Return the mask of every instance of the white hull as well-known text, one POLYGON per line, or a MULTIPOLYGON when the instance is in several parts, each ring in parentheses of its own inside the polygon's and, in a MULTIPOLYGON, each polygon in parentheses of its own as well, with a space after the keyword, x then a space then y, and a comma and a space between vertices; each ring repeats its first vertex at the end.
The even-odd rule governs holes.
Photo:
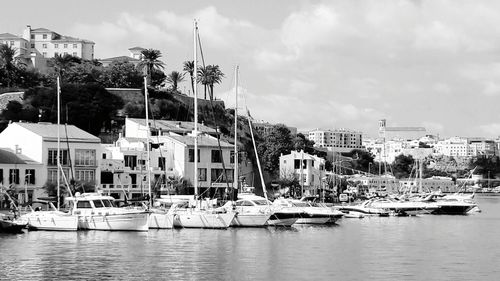
POLYGON ((34 230, 66 231, 76 231, 78 224, 78 217, 73 215, 56 211, 39 211, 37 212, 31 212, 22 216, 19 221, 28 222, 28 228, 34 230))
POLYGON ((152 229, 170 229, 174 227, 174 214, 170 212, 164 212, 166 213, 160 212, 151 212, 149 216, 149 228, 152 229))
POLYGON ((330 217, 314 217, 312 218, 300 218, 294 223, 297 224, 326 224, 330 219, 330 217))
POLYGON ((235 217, 231 224, 231 226, 247 227, 259 227, 266 226, 267 222, 271 215, 269 214, 244 214, 238 213, 235 217))
POLYGON ((272 226, 282 226, 289 227, 293 225, 298 219, 299 218, 295 218, 277 219, 271 219, 271 218, 267 221, 267 225, 272 226))
POLYGON ((78 227, 83 230, 94 230, 117 231, 148 231, 149 228, 148 223, 148 212, 135 212, 133 213, 114 214, 106 215, 92 215, 88 216, 84 215, 79 216, 78 227))
POLYGON ((231 224, 236 214, 235 212, 217 213, 201 210, 177 210, 175 214, 175 220, 174 222, 175 226, 185 228, 212 228, 223 229, 228 228, 231 224))

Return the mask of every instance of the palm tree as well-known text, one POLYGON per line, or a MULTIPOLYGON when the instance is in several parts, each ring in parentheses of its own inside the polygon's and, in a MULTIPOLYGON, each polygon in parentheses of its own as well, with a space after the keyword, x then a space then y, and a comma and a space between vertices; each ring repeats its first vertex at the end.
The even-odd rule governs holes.
POLYGON ((187 73, 189 73, 191 81, 192 92, 194 95, 194 61, 185 61, 183 70, 187 73))
POLYGON ((139 70, 142 70, 147 78, 148 84, 152 83, 151 82, 151 75, 154 69, 161 70, 159 69, 164 69, 164 63, 158 59, 162 57, 161 51, 153 49, 146 49, 141 52, 142 56, 142 58, 141 62, 139 62, 138 66, 139 70))
POLYGON ((56 55, 47 62, 49 66, 54 68, 55 73, 61 77, 61 80, 63 77, 65 72, 73 66, 73 65, 81 63, 81 59, 78 57, 67 54, 63 55, 56 55))
POLYGON ((167 75, 166 81, 171 84, 172 84, 172 88, 173 92, 177 92, 178 83, 182 82, 184 79, 184 74, 180 73, 176 71, 172 71, 171 73, 167 75))
POLYGON ((13 69, 15 65, 14 63, 15 61, 15 57, 16 49, 6 44, 0 44, 0 67, 4 68, 8 71, 13 69))
POLYGON ((199 79, 198 77, 198 82, 202 83, 205 87, 205 100, 206 98, 207 87, 209 90, 210 99, 214 99, 214 94, 213 87, 214 89, 214 84, 220 84, 221 80, 225 76, 220 69, 218 65, 208 65, 205 67, 201 67, 198 71, 199 79))

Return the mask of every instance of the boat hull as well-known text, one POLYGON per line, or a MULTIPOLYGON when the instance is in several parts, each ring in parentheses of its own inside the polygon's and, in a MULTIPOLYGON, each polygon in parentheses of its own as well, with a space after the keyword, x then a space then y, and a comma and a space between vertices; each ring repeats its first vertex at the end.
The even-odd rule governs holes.
POLYGON ((27 221, 28 229, 33 230, 59 231, 76 231, 78 227, 78 217, 76 216, 64 213, 46 212, 41 211, 39 212, 32 212, 25 215, 21 217, 21 221, 27 221))
POLYGON ((289 212, 275 211, 267 221, 267 225, 272 226, 280 226, 289 227, 293 225, 300 218, 301 214, 302 213, 293 212, 289 212))
POLYGON ((208 212, 197 210, 184 210, 176 212, 175 217, 174 226, 184 228, 200 228, 223 229, 228 228, 231 224, 236 214, 235 212, 217 213, 208 212))
POLYGON ((148 219, 149 214, 146 212, 138 212, 136 213, 110 214, 108 215, 83 215, 79 216, 78 224, 78 228, 84 230, 94 230, 117 231, 148 231, 149 228, 148 219))
POLYGON ((14 221, 8 220, 4 220, 0 219, 0 233, 22 233, 23 231, 27 226, 27 224, 25 223, 19 223, 14 221))
POLYGON ((238 213, 232 222, 231 226, 242 227, 261 227, 266 226, 267 222, 271 216, 270 214, 244 214, 238 213))
POLYGON ((169 229, 174 228, 174 224, 175 216, 174 214, 169 212, 165 213, 161 213, 151 212, 149 216, 149 228, 152 229, 169 229))
POLYGON ((459 215, 465 215, 476 206, 474 205, 439 205, 439 208, 434 211, 433 214, 440 214, 459 215))

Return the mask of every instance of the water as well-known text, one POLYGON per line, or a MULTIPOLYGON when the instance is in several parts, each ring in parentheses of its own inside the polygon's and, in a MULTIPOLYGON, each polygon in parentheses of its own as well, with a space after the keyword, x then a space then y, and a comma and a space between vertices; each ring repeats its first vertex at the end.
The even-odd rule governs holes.
POLYGON ((500 237, 500 197, 482 195, 475 198, 483 212, 478 214, 466 216, 435 216, 344 219, 335 226, 306 226, 287 229, 274 228, 262 229, 258 228, 250 229, 206 230, 190 229, 150 231, 146 233, 89 231, 85 232, 30 232, 18 235, 0 235, 0 280, 234 280, 500 280, 500 249, 496 240, 500 237))

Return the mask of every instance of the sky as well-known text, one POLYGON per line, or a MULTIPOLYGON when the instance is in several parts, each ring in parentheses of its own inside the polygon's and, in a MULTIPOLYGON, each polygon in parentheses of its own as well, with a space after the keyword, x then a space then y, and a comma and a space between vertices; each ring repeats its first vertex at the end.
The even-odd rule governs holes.
MULTIPOLYGON (((388 127, 397 126, 426 127, 427 133, 447 137, 457 136, 497 138, 500 134, 500 22, 500 1, 419 0, 335 1, 266 0, 172 1, 86 0, 75 6, 72 1, 62 0, 42 1, 28 0, 3 2, 0 20, 0 33, 7 32, 20 35, 28 23, 33 28, 44 27, 61 34, 95 41, 95 58, 105 58, 129 54, 127 49, 137 46, 161 50, 166 72, 182 71, 182 62, 193 59, 193 20, 197 19, 205 63, 218 65, 225 74, 224 81, 214 89, 216 98, 224 100, 227 107, 235 107, 235 66, 239 65, 238 102, 240 106, 248 108, 255 120, 292 126, 303 132, 314 129, 349 129, 363 132, 366 137, 377 137, 379 119, 386 119, 388 127)), ((188 91, 190 87, 187 79, 179 88, 188 91)))

